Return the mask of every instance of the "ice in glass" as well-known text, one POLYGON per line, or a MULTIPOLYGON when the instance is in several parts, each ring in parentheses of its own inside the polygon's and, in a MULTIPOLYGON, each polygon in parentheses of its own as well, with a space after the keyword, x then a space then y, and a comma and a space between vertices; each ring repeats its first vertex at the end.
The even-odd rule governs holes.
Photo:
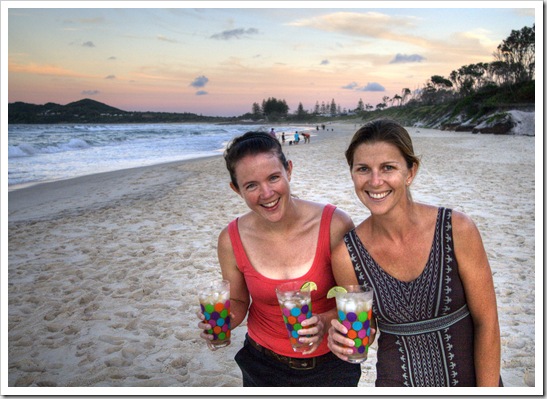
POLYGON ((367 359, 371 327, 373 293, 372 288, 356 285, 343 286, 348 292, 336 292, 336 302, 339 321, 347 328, 348 332, 346 336, 354 341, 353 353, 347 357, 350 363, 361 363, 367 359))
POLYGON ((311 294, 310 286, 303 288, 305 281, 295 281, 279 285, 276 289, 276 293, 283 317, 288 333, 290 342, 292 347, 295 352, 303 352, 309 348, 311 344, 298 342, 299 336, 298 331, 303 328, 301 324, 304 319, 312 318, 311 294))
POLYGON ((230 285, 228 280, 215 280, 202 285, 199 289, 198 294, 201 310, 205 317, 206 322, 211 325, 211 329, 206 330, 208 334, 212 334, 214 338, 211 343, 212 347, 219 348, 224 347, 230 344, 231 331, 230 320, 230 285))

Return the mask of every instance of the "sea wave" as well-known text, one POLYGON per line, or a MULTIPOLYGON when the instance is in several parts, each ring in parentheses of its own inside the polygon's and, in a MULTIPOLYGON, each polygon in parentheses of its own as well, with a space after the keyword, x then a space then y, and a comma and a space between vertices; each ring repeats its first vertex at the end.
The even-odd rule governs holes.
POLYGON ((93 146, 85 140, 81 139, 71 139, 67 142, 51 146, 39 146, 26 143, 22 143, 17 145, 8 145, 8 158, 25 157, 33 156, 41 154, 49 154, 86 149, 93 146))
MULTIPOLYGON (((68 125, 8 125, 8 185, 55 180, 114 170, 219 154, 234 137, 248 131, 269 131, 270 126, 250 125, 178 124, 114 124, 89 125, 72 124, 68 125)), ((277 132, 302 130, 295 126, 276 126, 277 132)))

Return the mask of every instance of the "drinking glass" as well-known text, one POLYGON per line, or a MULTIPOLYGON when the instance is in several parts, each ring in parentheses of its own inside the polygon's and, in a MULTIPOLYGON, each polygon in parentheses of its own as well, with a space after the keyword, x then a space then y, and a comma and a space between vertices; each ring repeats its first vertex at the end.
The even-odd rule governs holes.
POLYGON ((354 341, 353 354, 348 356, 348 361, 352 363, 360 363, 366 360, 368 352, 371 327, 373 292, 372 288, 358 285, 348 285, 343 287, 348 291, 346 293, 336 292, 336 303, 339 321, 348 329, 346 336, 354 341))
POLYGON ((212 347, 219 348, 227 346, 231 343, 230 308, 230 283, 226 280, 214 280, 200 286, 198 292, 198 296, 201 310, 205 317, 206 322, 212 327, 206 332, 213 335, 213 339, 210 343, 212 347))
POLYGON ((299 329, 306 328, 301 325, 302 321, 312 317, 311 294, 310 288, 300 288, 304 285, 305 281, 295 281, 282 284, 276 287, 276 293, 283 317, 288 333, 290 342, 292 347, 295 352, 303 352, 308 349, 313 344, 309 343, 302 343, 298 340, 300 336, 298 333, 299 329))

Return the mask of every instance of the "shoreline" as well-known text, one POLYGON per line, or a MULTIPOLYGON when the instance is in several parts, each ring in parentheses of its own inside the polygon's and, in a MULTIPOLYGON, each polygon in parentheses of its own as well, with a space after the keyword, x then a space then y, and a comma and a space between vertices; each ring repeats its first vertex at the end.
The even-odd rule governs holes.
MULTIPOLYGON (((246 330, 244 324, 233 331, 231 346, 211 353, 200 340, 196 325, 197 284, 219 275, 216 251, 218 233, 235 217, 247 211, 245 203, 229 188, 229 177, 221 155, 109 172, 48 183, 9 192, 4 276, 3 318, 4 336, 7 340, 6 379, 12 393, 25 388, 49 387, 62 393, 63 387, 160 387, 174 389, 198 387, 241 387, 241 374, 233 358, 242 343, 246 330)), ((478 135, 408 127, 423 164, 412 187, 414 200, 463 211, 473 219, 482 235, 492 269, 497 296, 502 345, 502 377, 507 387, 519 387, 519 394, 541 386, 541 377, 535 380, 535 365, 543 360, 535 345, 541 346, 541 324, 536 324, 536 298, 541 301, 541 261, 536 268, 535 223, 535 185, 535 137, 478 135)), ((329 124, 335 130, 313 137, 311 143, 283 147, 288 159, 293 160, 292 192, 303 199, 332 203, 348 213, 357 225, 369 214, 356 198, 343 153, 357 124, 329 124)), ((376 352, 372 346, 358 387, 374 386, 376 352)), ((361 387, 352 394, 363 394, 361 387)))
MULTIPOLYGON (((76 174, 68 175, 61 177, 50 178, 49 180, 45 180, 27 181, 18 183, 10 184, 7 178, 9 192, 43 184, 89 176, 95 174, 105 173, 156 165, 191 160, 195 160, 203 158, 207 158, 211 156, 222 155, 225 147, 221 145, 217 148, 213 148, 205 153, 195 152, 197 153, 187 153, 174 158, 176 159, 160 159, 154 158, 154 160, 150 159, 145 160, 142 165, 131 165, 129 162, 124 165, 120 165, 115 167, 103 166, 101 171, 96 171, 91 170, 87 171, 82 171, 76 174)), ((291 132, 297 129, 303 131, 315 131, 315 126, 306 126, 303 124, 296 124, 292 126, 285 124, 275 124, 271 125, 255 124, 258 128, 254 130, 267 131, 272 127, 290 127, 291 132)), ((208 127, 209 126, 219 126, 222 124, 198 123, 189 123, 185 125, 208 127)), ((278 139, 281 140, 281 132, 280 130, 278 139)), ((241 126, 241 124, 234 124, 234 126, 241 126)), ((110 124, 113 126, 118 126, 118 124, 110 124)), ((88 124, 91 126, 95 126, 95 124, 88 124)))
MULTIPOLYGON (((92 206, 102 202, 96 197, 103 187, 104 181, 112 181, 118 179, 128 185, 134 185, 137 180, 148 172, 158 171, 160 176, 168 176, 160 172, 164 169, 176 169, 190 163, 197 163, 213 158, 222 158, 223 154, 220 150, 217 155, 209 155, 154 164, 89 174, 63 179, 8 186, 8 209, 10 222, 17 221, 26 216, 18 216, 24 209, 35 210, 34 214, 41 216, 39 208, 49 203, 56 203, 58 208, 62 208, 62 198, 69 198, 85 189, 92 193, 91 198, 84 198, 88 202, 83 206, 92 206), (87 190, 88 185, 93 189, 87 190)), ((128 194, 121 184, 114 184, 115 189, 109 193, 110 197, 121 197, 128 194)), ((309 146, 329 138, 317 133, 312 135, 312 140, 309 144, 300 143, 298 147, 309 146)), ((291 146, 287 143, 283 146, 284 151, 291 146)), ((329 135, 336 135, 335 131, 328 131, 329 135)), ((162 184, 168 184, 173 182, 162 180, 162 184)), ((156 180, 155 185, 160 185, 156 180)))

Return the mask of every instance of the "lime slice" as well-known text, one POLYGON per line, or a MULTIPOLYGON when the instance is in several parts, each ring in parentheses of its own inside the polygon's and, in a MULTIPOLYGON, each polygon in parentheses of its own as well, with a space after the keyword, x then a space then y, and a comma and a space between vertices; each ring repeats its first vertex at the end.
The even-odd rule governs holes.
POLYGON ((313 291, 317 290, 317 286, 315 282, 306 282, 301 286, 300 290, 303 291, 313 291))
POLYGON ((328 291, 327 296, 328 299, 336 297, 337 294, 340 293, 347 293, 347 291, 344 287, 338 286, 334 286, 328 291))

